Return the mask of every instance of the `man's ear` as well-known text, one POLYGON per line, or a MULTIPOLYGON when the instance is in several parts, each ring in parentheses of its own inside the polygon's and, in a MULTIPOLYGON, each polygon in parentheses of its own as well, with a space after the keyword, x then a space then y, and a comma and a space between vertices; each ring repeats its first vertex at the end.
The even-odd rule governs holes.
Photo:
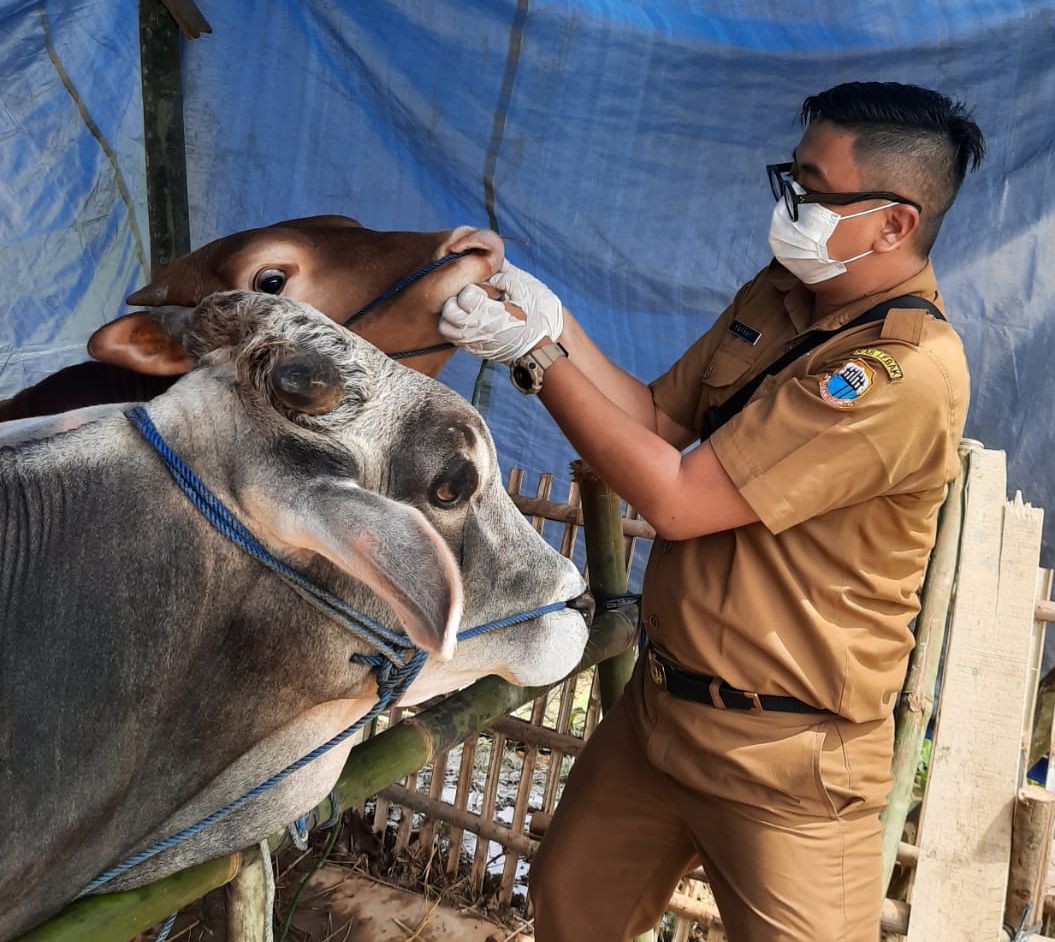
POLYGON ((873 244, 873 250, 878 254, 891 251, 905 244, 917 230, 920 218, 919 211, 913 206, 902 203, 897 203, 887 209, 883 226, 873 244))
POLYGON ((123 367, 139 373, 163 376, 181 375, 193 369, 195 362, 168 329, 187 316, 192 308, 159 309, 153 312, 133 312, 97 329, 88 342, 88 353, 95 359, 108 364, 123 367))
POLYGON ((376 593, 394 611, 414 644, 446 661, 453 655, 464 597, 459 570, 450 549, 420 511, 364 489, 349 481, 321 480, 297 491, 295 501, 285 501, 278 495, 285 489, 257 488, 246 498, 251 511, 277 539, 292 549, 309 550, 325 558, 376 593))

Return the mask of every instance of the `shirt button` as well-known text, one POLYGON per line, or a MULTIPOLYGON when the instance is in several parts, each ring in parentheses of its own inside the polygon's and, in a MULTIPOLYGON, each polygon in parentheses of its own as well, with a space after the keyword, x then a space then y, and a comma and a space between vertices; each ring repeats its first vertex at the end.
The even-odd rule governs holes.
POLYGON ((649 616, 648 621, 649 628, 656 629, 659 627, 659 620, 654 614, 649 616))

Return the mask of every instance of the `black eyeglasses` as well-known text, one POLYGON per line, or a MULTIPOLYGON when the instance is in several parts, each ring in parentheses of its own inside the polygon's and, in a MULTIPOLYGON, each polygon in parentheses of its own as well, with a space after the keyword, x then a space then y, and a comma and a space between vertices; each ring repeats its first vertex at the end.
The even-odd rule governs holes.
POLYGON ((783 198, 789 217, 796 222, 799 216, 798 207, 804 203, 816 203, 836 205, 847 205, 866 200, 881 199, 913 206, 920 214, 924 210, 920 204, 891 192, 879 191, 840 193, 826 193, 818 192, 796 193, 792 185, 793 162, 767 165, 766 169, 771 189, 775 199, 779 200, 783 198))

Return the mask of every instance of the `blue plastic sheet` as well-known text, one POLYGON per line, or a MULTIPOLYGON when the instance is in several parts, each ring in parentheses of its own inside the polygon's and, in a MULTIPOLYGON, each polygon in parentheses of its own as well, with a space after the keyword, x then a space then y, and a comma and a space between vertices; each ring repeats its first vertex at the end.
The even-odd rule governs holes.
MULTIPOLYGON (((494 226, 509 238, 508 256, 552 285, 613 360, 644 380, 659 373, 712 322, 740 285, 768 261, 766 234, 772 204, 763 165, 788 157, 801 132, 795 119, 803 97, 845 80, 894 80, 924 84, 968 101, 988 138, 990 152, 980 172, 970 175, 940 237, 933 257, 951 317, 965 342, 974 378, 967 434, 1008 452, 1010 485, 1036 504, 1055 508, 1051 352, 1055 345, 1055 57, 1055 2, 1014 0, 818 4, 804 0, 645 4, 615 0, 414 0, 306 4, 289 0, 249 0, 227 5, 201 0, 215 32, 184 47, 185 113, 193 244, 243 228, 310 213, 343 212, 376 229, 441 228, 463 223, 494 226)), ((99 3, 8 3, 0 5, 0 272, 5 282, 0 335, 0 396, 80 357, 89 330, 123 310, 120 300, 142 277, 132 219, 115 183, 119 167, 145 235, 138 55, 133 4, 99 3), (92 134, 45 46, 40 10, 51 18, 52 45, 101 133, 92 134), (106 139, 117 160, 108 159, 98 138, 106 139)), ((496 369, 485 408, 504 466, 563 472, 572 453, 538 402, 521 397, 496 369)), ((460 352, 441 377, 468 395, 477 371, 477 361, 460 352)), ((1055 521, 1049 521, 1046 557, 1049 566, 1055 521)))

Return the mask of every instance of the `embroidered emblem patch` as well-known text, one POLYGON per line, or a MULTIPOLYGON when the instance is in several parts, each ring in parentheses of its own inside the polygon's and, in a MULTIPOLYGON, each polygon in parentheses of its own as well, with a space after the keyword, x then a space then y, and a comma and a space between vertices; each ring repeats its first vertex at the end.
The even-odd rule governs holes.
POLYGON ((859 359, 851 359, 841 368, 835 372, 824 376, 820 383, 820 393, 825 402, 837 408, 844 409, 852 408, 856 401, 864 396, 873 388, 875 381, 875 371, 866 363, 859 359))
POLYGON ((888 352, 882 349, 866 347, 853 350, 850 355, 867 358, 876 361, 883 367, 891 381, 896 382, 904 378, 903 370, 897 360, 888 352))

